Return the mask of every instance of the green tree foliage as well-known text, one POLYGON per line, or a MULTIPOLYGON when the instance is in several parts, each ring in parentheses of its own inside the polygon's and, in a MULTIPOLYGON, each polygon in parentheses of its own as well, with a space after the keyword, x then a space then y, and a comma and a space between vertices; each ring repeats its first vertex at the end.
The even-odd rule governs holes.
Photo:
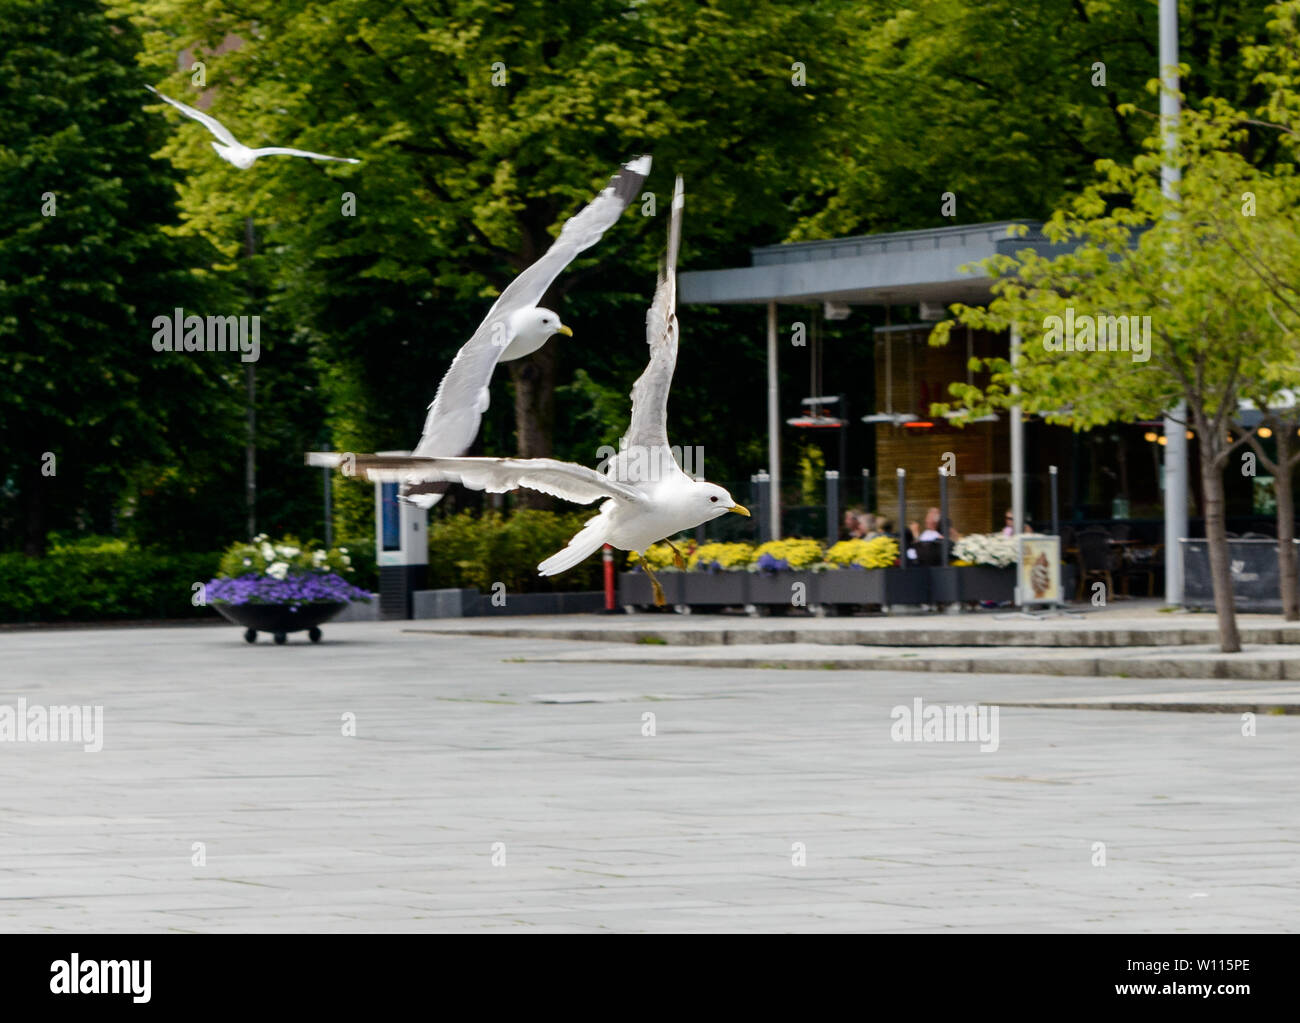
MULTIPOLYGON (((1166 157, 1158 135, 1147 139, 1147 151, 1130 162, 1098 161, 1099 179, 1053 214, 1043 233, 1067 251, 1059 255, 1029 249, 990 261, 997 297, 987 308, 956 306, 958 321, 987 329, 1018 329, 1025 341, 1018 360, 984 359, 990 378, 984 388, 959 382, 950 388, 964 408, 1017 406, 1079 431, 1101 424, 1154 418, 1185 401, 1188 427, 1195 431, 1204 493, 1205 523, 1223 650, 1240 650, 1225 535, 1224 472, 1236 468, 1229 459, 1248 439, 1238 423, 1241 398, 1254 395, 1266 406, 1279 390, 1300 388, 1296 342, 1300 316, 1280 302, 1257 266, 1293 265, 1300 247, 1295 169, 1287 163, 1262 170, 1239 154, 1246 142, 1245 119, 1213 101, 1200 111, 1185 111, 1175 152, 1166 157), (1116 325, 1108 324, 1109 341, 1102 343, 1099 327, 1086 351, 1063 345, 1068 320, 1096 325, 1105 317, 1148 317, 1149 348, 1131 352, 1133 324, 1122 350, 1116 350, 1116 325), (1182 173, 1175 199, 1162 192, 1161 166, 1170 159, 1182 173)), ((951 321, 937 328, 932 342, 945 342, 951 321)))
POLYGON ((30 555, 42 552, 49 529, 70 527, 109 530, 118 514, 142 513, 154 495, 170 487, 169 466, 203 482, 185 492, 181 519, 165 530, 168 537, 201 543, 204 530, 218 528, 222 502, 211 481, 222 479, 220 423, 228 409, 218 368, 183 356, 161 356, 151 348, 151 318, 204 293, 188 266, 204 264, 203 244, 181 245, 165 232, 175 219, 170 203, 173 175, 150 155, 165 130, 141 108, 142 78, 133 60, 140 40, 129 25, 109 20, 94 0, 0 0, 0 283, 0 375, 6 380, 0 403, 0 523, 6 547, 21 544, 30 555))
MULTIPOLYGON (((817 183, 830 198, 822 211, 811 210, 791 236, 797 239, 1005 219, 1046 217, 1066 194, 1085 186, 1097 159, 1127 160, 1138 154, 1148 126, 1122 113, 1123 105, 1143 101, 1145 84, 1157 71, 1157 4, 1128 0, 891 0, 882 4, 877 26, 864 37, 856 85, 844 98, 849 126, 840 144, 818 159, 817 183)), ((1244 107, 1263 93, 1241 61, 1242 47, 1260 38, 1267 16, 1256 0, 1237 0, 1213 6, 1186 3, 1180 42, 1182 60, 1194 70, 1184 86, 1190 96, 1217 95, 1244 107)))
MULTIPOLYGON (((647 187, 663 203, 675 172, 689 181, 688 253, 707 253, 710 262, 740 260, 751 242, 771 242, 792 227, 815 167, 808 154, 829 151, 844 125, 835 112, 851 82, 869 16, 851 4, 596 0, 508 3, 258 0, 231 6, 182 0, 120 0, 149 39, 145 65, 163 90, 192 101, 197 94, 188 62, 176 72, 178 49, 205 62, 210 109, 250 144, 270 141, 364 158, 360 168, 265 159, 246 175, 213 158, 203 127, 177 121, 165 154, 187 173, 181 197, 188 230, 201 233, 236 259, 242 217, 252 214, 277 265, 270 312, 277 337, 296 329, 309 342, 321 375, 335 447, 343 449, 410 447, 445 367, 506 282, 543 252, 564 220, 589 199, 621 161, 652 151, 657 168, 647 187), (794 85, 796 61, 806 64, 806 86, 794 85), (344 216, 345 191, 355 198, 355 216, 344 216)), ((587 397, 608 391, 623 394, 623 432, 629 386, 644 364, 643 324, 662 235, 639 200, 603 241, 560 278, 549 297, 578 335, 499 371, 480 447, 490 453, 558 454, 590 464, 612 424, 591 429, 587 397), (555 393, 582 366, 603 391, 555 393)), ((750 339, 722 324, 708 331, 688 326, 674 405, 685 443, 707 441, 723 474, 748 475, 753 463, 721 464, 749 430, 733 409, 762 399, 761 366, 750 339)))

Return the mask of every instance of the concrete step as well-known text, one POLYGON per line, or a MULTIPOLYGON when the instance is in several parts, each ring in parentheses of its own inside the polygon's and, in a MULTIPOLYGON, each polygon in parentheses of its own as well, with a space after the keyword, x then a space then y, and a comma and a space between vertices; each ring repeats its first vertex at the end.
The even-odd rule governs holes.
MULTIPOLYGON (((1108 621, 1104 627, 1086 624, 1040 622, 1021 626, 987 616, 973 616, 975 621, 933 615, 923 623, 897 627, 884 617, 850 624, 841 619, 750 620, 735 618, 694 625, 691 616, 644 616, 577 623, 571 618, 563 623, 454 627, 436 626, 412 628, 406 631, 494 637, 673 646, 716 646, 814 644, 833 646, 1002 648, 1120 648, 1151 647, 1177 648, 1217 643, 1217 631, 1212 618, 1207 622, 1185 625, 1173 621, 1124 626, 1108 621), (663 623, 645 620, 653 617, 663 617, 663 623)), ((1300 624, 1256 625, 1240 624, 1243 645, 1268 646, 1300 645, 1300 624)))
POLYGON ((1248 646, 1239 654, 1223 655, 1214 646, 1200 645, 1175 649, 1160 647, 1140 647, 1090 655, 1071 649, 1041 650, 1029 655, 971 647, 905 649, 874 646, 836 647, 833 651, 816 642, 702 647, 690 650, 669 646, 646 646, 633 650, 611 645, 558 652, 553 656, 532 656, 526 660, 551 663, 587 663, 732 668, 947 673, 990 675, 1038 675, 1083 677, 1216 679, 1250 681, 1300 681, 1300 649, 1288 656, 1266 646, 1248 646))

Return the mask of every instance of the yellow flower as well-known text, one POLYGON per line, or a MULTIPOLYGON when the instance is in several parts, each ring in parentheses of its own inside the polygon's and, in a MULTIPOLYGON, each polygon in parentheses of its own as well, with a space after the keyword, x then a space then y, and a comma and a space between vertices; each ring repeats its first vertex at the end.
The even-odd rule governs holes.
POLYGON ((841 567, 853 565, 868 569, 890 567, 896 564, 898 556, 898 545, 896 540, 887 536, 881 536, 869 540, 857 539, 838 542, 827 551, 825 559, 828 563, 841 567))
POLYGON ((754 552, 755 562, 764 555, 785 562, 792 569, 806 568, 822 559, 822 546, 818 540, 793 538, 767 542, 758 547, 754 552))
POLYGON ((755 552, 753 545, 742 542, 731 543, 714 542, 703 544, 687 558, 688 569, 712 569, 714 562, 723 570, 742 569, 754 560, 755 552))

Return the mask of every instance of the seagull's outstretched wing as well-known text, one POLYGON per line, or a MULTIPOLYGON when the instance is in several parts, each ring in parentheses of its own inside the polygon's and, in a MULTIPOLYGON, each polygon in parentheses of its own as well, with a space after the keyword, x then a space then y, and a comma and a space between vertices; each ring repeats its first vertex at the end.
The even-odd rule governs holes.
POLYGON ((678 349, 678 324, 675 310, 676 296, 676 267, 680 238, 684 193, 681 176, 676 179, 670 216, 668 248, 654 297, 646 317, 647 341, 650 351, 648 365, 632 388, 632 410, 630 424, 620 446, 624 451, 636 448, 654 449, 668 446, 667 425, 667 405, 678 349))
POLYGON ((546 458, 423 457, 416 455, 401 456, 364 454, 310 453, 306 464, 327 467, 345 467, 354 474, 379 482, 449 481, 459 483, 471 489, 502 493, 523 487, 579 504, 586 504, 604 497, 635 504, 644 500, 637 490, 582 465, 546 458))
POLYGON ((311 159, 344 162, 354 164, 360 164, 360 159, 337 157, 293 148, 281 147, 265 147, 259 149, 251 150, 252 155, 259 158, 263 156, 280 155, 304 157, 311 159))
POLYGON ((498 360, 514 336, 510 314, 538 303, 554 280, 578 254, 595 244, 617 219, 640 188, 651 168, 651 159, 647 154, 626 164, 594 200, 565 223, 557 239, 539 260, 519 274, 503 291, 469 341, 460 350, 443 379, 431 404, 416 452, 425 455, 457 456, 468 450, 477 434, 486 403, 487 389, 498 360))
POLYGON ((234 146, 240 145, 233 135, 227 128, 214 118, 203 112, 171 98, 161 93, 152 86, 146 85, 147 89, 160 99, 176 108, 189 117, 201 123, 221 142, 227 145, 234 146))

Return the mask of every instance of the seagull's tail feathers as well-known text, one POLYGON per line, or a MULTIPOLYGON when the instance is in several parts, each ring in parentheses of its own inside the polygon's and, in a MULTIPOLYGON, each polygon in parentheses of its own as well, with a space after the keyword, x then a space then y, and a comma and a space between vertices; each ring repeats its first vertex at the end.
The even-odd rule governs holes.
POLYGON ((609 520, 602 508, 602 513, 595 516, 571 539, 566 547, 538 565, 539 574, 543 576, 551 576, 575 567, 605 544, 608 533, 609 520))

